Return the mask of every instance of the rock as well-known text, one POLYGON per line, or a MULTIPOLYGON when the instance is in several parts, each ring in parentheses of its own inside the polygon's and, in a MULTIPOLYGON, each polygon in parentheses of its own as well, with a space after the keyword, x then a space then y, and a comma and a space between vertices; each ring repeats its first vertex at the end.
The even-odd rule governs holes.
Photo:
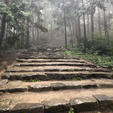
POLYGON ((56 100, 45 101, 41 102, 44 104, 45 108, 45 109, 44 113, 57 113, 68 112, 70 108, 69 104, 66 100, 62 100, 54 99, 56 100))
POLYGON ((66 89, 81 89, 82 86, 77 84, 66 84, 66 89))
POLYGON ((47 91, 51 89, 52 88, 48 85, 32 85, 28 86, 28 91, 32 91, 36 92, 41 91, 47 91))
POLYGON ((86 85, 86 84, 81 87, 85 89, 93 88, 97 88, 97 85, 95 84, 90 84, 86 85))
POLYGON ((70 101, 71 107, 75 109, 75 111, 80 112, 84 112, 93 111, 97 111, 98 109, 97 103, 96 99, 87 97, 83 97, 85 98, 79 98, 71 99, 70 101))
POLYGON ((0 92, 0 95, 3 95, 3 92, 0 92))
POLYGON ((12 109, 13 110, 9 112, 14 113, 44 113, 44 106, 40 104, 36 103, 31 104, 33 103, 21 103, 23 104, 18 104, 12 109))
POLYGON ((66 89, 67 88, 65 84, 61 83, 51 83, 51 86, 53 90, 57 90, 66 89))
POLYGON ((24 92, 28 90, 29 89, 25 88, 19 87, 21 88, 18 87, 16 88, 11 88, 6 90, 6 92, 11 92, 9 93, 18 92, 24 92))
POLYGON ((4 100, 3 98, 3 101, 0 97, 0 113, 9 113, 9 106, 11 102, 12 101, 8 99, 4 100))
POLYGON ((14 88, 4 89, 0 89, 1 94, 3 92, 15 93, 13 92, 23 92, 27 91, 27 88, 22 88, 21 86, 20 88, 16 87, 18 88, 14 88))
POLYGON ((113 110, 113 98, 109 97, 105 95, 93 95, 97 100, 98 101, 100 110, 102 111, 109 110, 107 111, 112 110, 113 110))
POLYGON ((99 86, 98 84, 99 88, 113 88, 113 84, 99 84, 99 86))
POLYGON ((8 82, 7 78, 6 80, 0 80, 0 87, 2 87, 2 86, 7 84, 8 82))

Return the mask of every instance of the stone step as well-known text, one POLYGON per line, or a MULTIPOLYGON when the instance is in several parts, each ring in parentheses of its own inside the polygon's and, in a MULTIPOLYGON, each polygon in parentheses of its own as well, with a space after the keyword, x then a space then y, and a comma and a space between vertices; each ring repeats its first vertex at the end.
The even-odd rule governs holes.
POLYGON ((99 78, 106 78, 110 79, 113 78, 113 73, 105 72, 94 72, 84 71, 80 72, 82 71, 78 72, 80 71, 76 72, 76 71, 74 72, 22 72, 18 73, 17 71, 17 73, 13 72, 8 72, 10 73, 7 72, 2 75, 1 78, 5 79, 14 80, 24 80, 37 79, 45 81, 46 80, 67 80, 78 79, 76 80, 80 79, 84 79, 99 78))
POLYGON ((36 62, 76 62, 83 63, 87 61, 80 59, 18 59, 15 61, 20 62, 25 62, 29 63, 36 62))
POLYGON ((92 89, 74 90, 57 91, 43 92, 39 93, 33 92, 9 93, 5 93, 5 94, 0 96, 0 113, 66 113, 70 111, 70 107, 75 113, 78 112, 84 112, 93 111, 91 112, 98 111, 109 111, 106 113, 112 112, 113 110, 113 88, 109 89, 96 89, 90 90, 92 89))
MULTIPOLYGON (((24 56, 19 56, 18 59, 68 59, 72 58, 68 56, 68 57, 64 55, 60 56, 55 56, 55 54, 53 55, 34 55, 28 54, 24 56)), ((80 58, 73 58, 71 59, 76 59, 80 60, 80 58)))
POLYGON ((31 67, 33 66, 23 66, 25 67, 21 66, 23 67, 13 66, 8 68, 7 68, 6 72, 55 72, 53 71, 58 72, 65 72, 63 71, 67 72, 80 71, 85 71, 94 72, 92 71, 96 72, 100 72, 98 71, 103 72, 110 72, 112 71, 104 68, 101 68, 97 67, 99 68, 94 68, 83 66, 82 67, 78 66, 39 66, 33 67, 35 66, 31 67))
POLYGON ((36 92, 51 91, 66 90, 72 89, 74 90, 83 89, 87 89, 102 88, 113 88, 113 80, 103 79, 99 80, 101 79, 92 79, 90 80, 73 81, 52 81, 36 82, 29 82, 15 81, 11 81, 7 82, 7 80, 1 80, 0 83, 1 83, 0 86, 0 92, 1 94, 9 92, 9 93, 20 92, 36 92))
POLYGON ((47 62, 45 63, 15 63, 14 66, 20 66, 18 67, 23 66, 85 66, 92 67, 96 67, 96 65, 89 63, 77 63, 71 62, 73 63, 69 62, 47 62))

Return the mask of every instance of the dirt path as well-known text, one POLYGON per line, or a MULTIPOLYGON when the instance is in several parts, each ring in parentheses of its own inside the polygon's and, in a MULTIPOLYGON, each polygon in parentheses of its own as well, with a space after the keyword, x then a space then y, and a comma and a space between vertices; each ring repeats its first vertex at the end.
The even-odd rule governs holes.
POLYGON ((12 64, 12 63, 16 61, 17 54, 14 52, 0 52, 0 75, 4 72, 7 67, 8 66, 12 64))
POLYGON ((65 55, 63 51, 57 49, 51 50, 53 49, 48 49, 48 50, 41 52, 43 51, 37 51, 39 52, 33 51, 25 52, 20 55, 19 56, 14 64, 8 67, 6 71, 1 75, 0 88, 0 113, 5 113, 3 112, 11 113, 9 112, 20 113, 54 113, 69 112, 69 109, 73 107, 75 111, 79 112, 98 111, 108 111, 112 112, 113 108, 113 73, 109 70, 95 65, 91 63, 79 58, 75 58, 65 55), (41 104, 36 104, 39 103, 41 104))

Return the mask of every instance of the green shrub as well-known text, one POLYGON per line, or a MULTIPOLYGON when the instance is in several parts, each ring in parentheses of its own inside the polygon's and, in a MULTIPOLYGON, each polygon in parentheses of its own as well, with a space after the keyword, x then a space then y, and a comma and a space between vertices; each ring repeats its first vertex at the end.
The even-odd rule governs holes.
MULTIPOLYGON (((95 33, 93 39, 89 38, 87 42, 87 46, 86 49, 87 47, 87 52, 90 53, 98 53, 100 55, 111 55, 109 56, 113 55, 113 48, 112 43, 113 45, 113 40, 109 39, 109 41, 106 37, 102 36, 101 36, 97 33, 95 33)), ((80 45, 79 49, 83 51, 84 46, 83 41, 82 39, 80 45)))
POLYGON ((101 55, 101 56, 97 54, 99 53, 84 53, 76 49, 72 49, 74 50, 66 50, 65 53, 72 56, 76 56, 87 60, 95 64, 97 64, 103 67, 106 67, 113 68, 113 56, 101 55))

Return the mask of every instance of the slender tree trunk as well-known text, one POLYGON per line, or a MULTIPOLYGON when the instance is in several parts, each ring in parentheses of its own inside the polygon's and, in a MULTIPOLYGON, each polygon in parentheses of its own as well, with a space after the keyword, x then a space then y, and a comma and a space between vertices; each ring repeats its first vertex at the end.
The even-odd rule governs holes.
MULTIPOLYGON (((85 17, 85 13, 83 13, 83 17, 84 29, 84 51, 86 54, 86 50, 87 48, 86 49, 87 43, 87 39, 86 30, 86 26, 85 17)), ((82 2, 83 4, 83 0, 82 0, 82 2)))
POLYGON ((73 36, 75 36, 75 24, 73 20, 72 24, 73 32, 73 36))
POLYGON ((109 35, 107 23, 106 13, 105 9, 103 12, 104 16, 104 30, 106 39, 108 42, 109 45, 109 35))
POLYGON ((52 34, 53 28, 53 24, 51 22, 51 34, 50 35, 52 39, 52 34))
POLYGON ((78 27, 77 20, 75 20, 75 26, 76 34, 77 44, 77 48, 81 47, 80 46, 80 42, 78 34, 78 27))
POLYGON ((25 35, 24 34, 21 38, 21 48, 24 48, 24 39, 25 35))
POLYGON ((35 30, 33 29, 35 29, 33 25, 32 28, 32 32, 33 42, 32 40, 33 44, 35 44, 35 30))
POLYGON ((79 16, 77 20, 78 22, 78 33, 80 40, 81 38, 81 29, 80 22, 80 18, 79 16))
POLYGON ((88 37, 90 33, 90 29, 89 24, 90 26, 89 19, 89 15, 87 15, 87 33, 88 37))
POLYGON ((67 25, 66 16, 65 7, 64 9, 64 24, 65 36, 65 47, 67 50, 67 25))
POLYGON ((92 12, 91 17, 91 36, 93 40, 94 37, 94 14, 92 12))
POLYGON ((98 28, 100 36, 102 36, 102 32, 101 25, 101 20, 100 9, 98 7, 98 28))
MULTIPOLYGON (((2 45, 3 39, 5 34, 6 28, 6 20, 7 14, 3 14, 1 21, 1 25, 0 38, 0 48, 2 45)), ((5 4, 8 5, 8 0, 5 0, 5 4)))
POLYGON ((68 44, 67 43, 67 22, 66 17, 65 4, 65 0, 63 0, 63 10, 64 16, 63 14, 64 18, 63 16, 64 20, 64 28, 65 40, 65 48, 67 49, 68 44))
POLYGON ((27 22, 27 33, 26 46, 27 50, 30 46, 30 42, 28 41, 30 41, 30 37, 29 28, 29 22, 27 22))
POLYGON ((1 21, 1 25, 0 38, 0 47, 1 47, 5 33, 6 25, 6 14, 3 14, 1 21))
POLYGON ((40 35, 39 29, 37 27, 37 33, 36 31, 37 35, 37 45, 39 43, 40 35))
POLYGON ((70 23, 70 29, 71 39, 71 43, 73 49, 73 30, 71 22, 70 23))

